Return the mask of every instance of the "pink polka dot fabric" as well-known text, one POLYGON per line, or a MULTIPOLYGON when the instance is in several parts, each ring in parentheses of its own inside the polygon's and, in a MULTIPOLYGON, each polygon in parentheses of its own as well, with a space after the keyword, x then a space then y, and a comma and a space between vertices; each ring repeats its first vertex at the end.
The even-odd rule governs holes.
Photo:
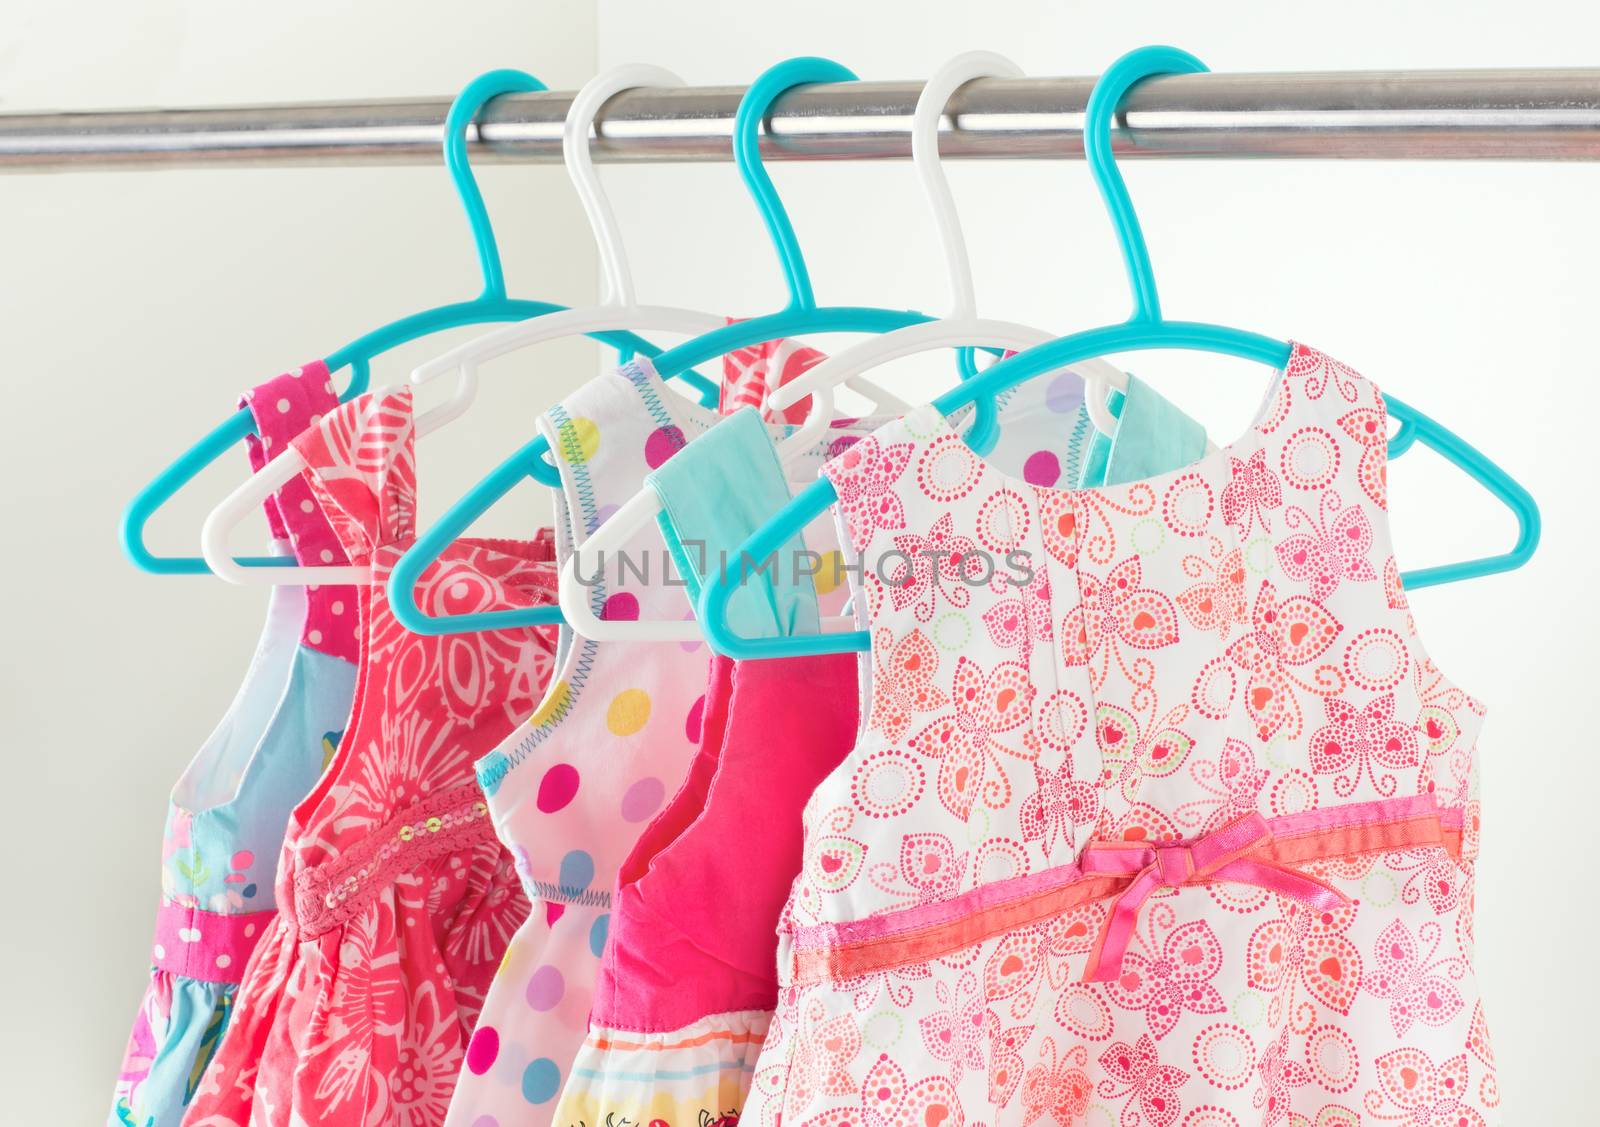
MULTIPOLYGON (((327 366, 320 360, 296 368, 244 393, 240 405, 250 411, 259 431, 246 439, 252 470, 258 470, 288 447, 293 439, 339 406, 327 366)), ((265 506, 274 538, 288 540, 299 563, 310 566, 348 565, 346 551, 313 496, 311 486, 302 474, 295 476, 265 506), (291 520, 284 510, 293 510, 291 520)), ((358 598, 354 587, 318 584, 307 589, 308 608, 301 641, 314 650, 355 663, 359 648, 358 598)))
MULTIPOLYGON (((311 789, 348 719, 354 688, 354 647, 329 634, 326 646, 313 616, 347 605, 354 623, 354 590, 330 587, 309 598, 305 588, 287 586, 272 589, 266 624, 236 698, 172 789, 162 850, 161 893, 148 987, 137 1012, 106 1122, 109 1127, 176 1127, 219 1044, 247 959, 275 916, 278 850, 293 806, 311 789)), ((243 396, 258 428, 247 447, 251 466, 256 471, 337 402, 323 368, 315 364, 276 376, 243 396)), ((295 550, 303 563, 332 533, 302 479, 295 477, 264 504, 277 552, 295 550)))

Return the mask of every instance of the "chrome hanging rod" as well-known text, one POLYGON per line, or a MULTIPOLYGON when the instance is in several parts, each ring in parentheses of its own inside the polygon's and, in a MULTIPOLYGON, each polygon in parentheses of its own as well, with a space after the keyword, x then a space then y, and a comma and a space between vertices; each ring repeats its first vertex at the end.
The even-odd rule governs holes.
MULTIPOLYGON (((1127 101, 1119 150, 1136 157, 1536 160, 1600 160, 1600 69, 1508 70, 1189 75, 1154 79, 1140 85, 1127 101)), ((144 169, 231 164, 424 164, 437 162, 448 97, 143 111, 0 114, 0 170, 144 169)), ((947 156, 983 159, 1078 158, 1082 115, 1093 78, 974 80, 951 100, 942 147, 947 156)), ((910 157, 909 128, 920 82, 863 82, 805 87, 777 100, 762 151, 775 160, 898 159, 910 157)), ((597 122, 596 160, 611 162, 724 161, 730 159, 730 129, 742 87, 633 90, 613 98, 597 122)), ((474 160, 558 163, 561 129, 571 94, 551 92, 499 97, 487 108, 471 139, 474 160)))

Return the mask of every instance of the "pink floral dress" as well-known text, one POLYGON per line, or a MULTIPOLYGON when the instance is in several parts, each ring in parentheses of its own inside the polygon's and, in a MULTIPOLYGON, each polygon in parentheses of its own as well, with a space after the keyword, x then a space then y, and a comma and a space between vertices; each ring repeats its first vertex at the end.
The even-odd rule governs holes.
POLYGON ((1472 966, 1473 861, 1477 838, 1475 751, 1482 706, 1443 677, 1419 641, 1397 576, 1386 518, 1386 414, 1375 386, 1341 364, 1298 345, 1248 434, 1186 468, 1125 484, 1073 491, 1028 485, 976 457, 931 408, 884 427, 828 463, 848 541, 864 565, 863 600, 873 639, 868 718, 853 755, 814 793, 806 812, 806 848, 780 937, 781 994, 744 1116, 760 1126, 1118 1124, 1124 1127, 1338 1127, 1363 1123, 1479 1125, 1496 1120, 1500 1095, 1472 966))
MULTIPOLYGON (((412 636, 393 619, 384 590, 388 575, 415 535, 414 419, 411 393, 403 388, 361 397, 331 413, 292 443, 308 464, 307 478, 353 563, 372 565, 375 583, 361 590, 361 655, 355 717, 328 772, 292 815, 278 873, 278 915, 256 948, 238 991, 235 1015, 184 1121, 189 1125, 299 1124, 418 1127, 441 1124, 488 983, 528 907, 509 858, 495 836, 471 766, 534 709, 554 661, 551 631, 530 629, 438 638, 412 636)), ((423 609, 446 614, 553 602, 552 545, 537 543, 461 541, 424 575, 417 592, 423 609)))

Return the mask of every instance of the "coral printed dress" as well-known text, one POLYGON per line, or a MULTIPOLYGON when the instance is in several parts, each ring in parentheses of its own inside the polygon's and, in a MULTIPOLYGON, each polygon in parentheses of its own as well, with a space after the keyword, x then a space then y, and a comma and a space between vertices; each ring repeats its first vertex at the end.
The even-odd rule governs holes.
POLYGON ((1472 967, 1473 860, 1478 835, 1474 754, 1482 707, 1441 675, 1418 640, 1397 575, 1386 520, 1386 414, 1375 387, 1343 365, 1298 345, 1247 435, 1184 469, 1117 486, 1073 491, 1031 486, 978 459, 930 408, 888 425, 828 463, 850 545, 861 555, 872 648, 869 717, 852 756, 814 793, 806 812, 806 850, 780 934, 783 988, 745 1112, 752 1127, 1119 1125, 1123 1127, 1342 1127, 1355 1124, 1479 1125, 1496 1120, 1500 1094, 1472 967))
MULTIPOLYGON (((305 475, 353 563, 372 566, 373 583, 360 589, 361 650, 354 718, 328 771, 290 819, 278 875, 278 915, 256 948, 239 989, 235 1015, 183 1123, 225 1127, 432 1127, 441 1123, 488 985, 528 907, 509 855, 497 840, 471 767, 534 708, 552 667, 554 641, 548 629, 520 629, 444 638, 413 636, 393 619, 385 587, 394 564, 415 539, 415 423, 410 390, 393 389, 351 400, 293 441, 309 467, 305 475)), ((423 611, 438 614, 523 607, 554 602, 553 544, 547 537, 534 543, 459 540, 421 577, 416 594, 423 611)))

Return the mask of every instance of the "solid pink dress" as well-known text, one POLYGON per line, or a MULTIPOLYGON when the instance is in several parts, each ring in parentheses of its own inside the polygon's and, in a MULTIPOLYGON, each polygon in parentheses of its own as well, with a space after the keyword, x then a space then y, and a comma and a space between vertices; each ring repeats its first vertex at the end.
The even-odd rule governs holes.
MULTIPOLYGON (((278 874, 278 917, 257 947, 239 990, 235 1016, 184 1122, 192 1127, 253 1124, 427 1127, 441 1123, 488 983, 528 907, 509 856, 496 838, 471 766, 534 709, 553 663, 551 631, 527 629, 438 638, 413 636, 394 620, 384 591, 390 570, 415 537, 414 419, 411 392, 401 389, 359 397, 293 442, 310 467, 305 474, 353 563, 371 565, 375 582, 361 591, 361 664, 354 721, 324 779, 293 813, 278 874)), ((419 582, 418 601, 426 612, 449 613, 523 607, 555 601, 550 542, 461 541, 419 582)))
POLYGON ((577 1055, 554 1122, 703 1124, 736 1121, 745 1102, 757 1056, 778 996, 774 937, 787 893, 787 879, 801 858, 801 809, 813 788, 847 753, 857 727, 856 661, 851 654, 736 663, 717 654, 712 661, 699 751, 680 790, 641 836, 618 875, 609 938, 596 981, 588 1035, 577 1055))

